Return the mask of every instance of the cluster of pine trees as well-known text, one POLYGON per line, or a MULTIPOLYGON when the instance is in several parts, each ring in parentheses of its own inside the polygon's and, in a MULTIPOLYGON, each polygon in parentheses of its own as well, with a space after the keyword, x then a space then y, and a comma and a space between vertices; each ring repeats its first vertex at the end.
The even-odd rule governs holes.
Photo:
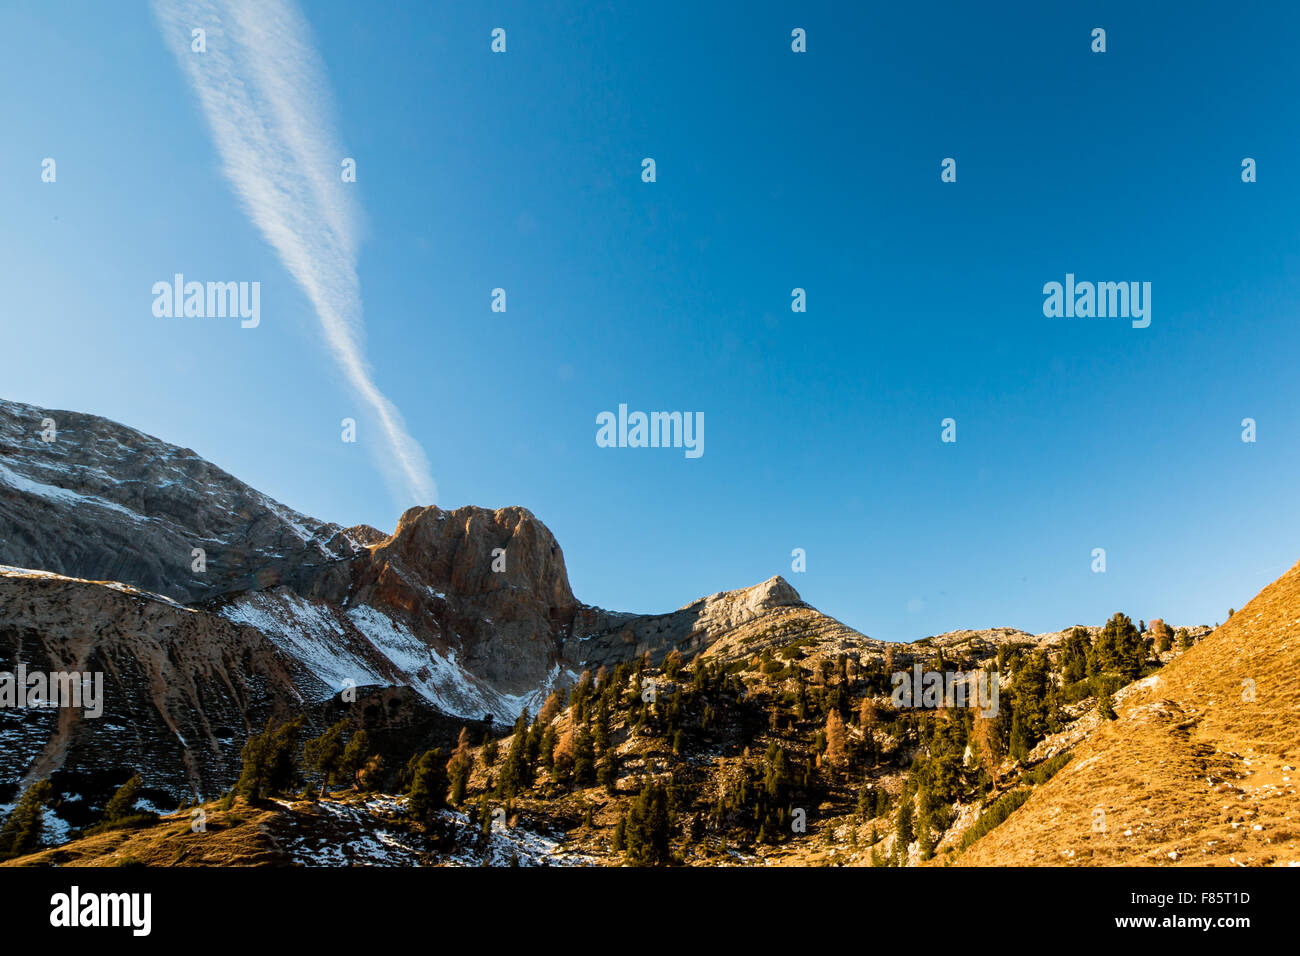
MULTIPOLYGON (((47 808, 53 805, 54 794, 51 780, 43 779, 30 786, 0 827, 0 860, 8 859, 34 852, 40 848, 45 830, 44 815, 47 808)), ((158 814, 137 809, 142 779, 137 773, 133 775, 117 790, 104 807, 99 821, 74 835, 92 835, 110 830, 144 826, 156 820, 158 814)))
POLYGON ((227 807, 237 794, 254 802, 267 797, 301 792, 307 797, 328 795, 330 786, 342 780, 359 790, 373 789, 383 775, 382 758, 372 753, 367 733, 363 728, 350 732, 351 720, 343 718, 317 737, 302 742, 305 718, 301 716, 275 727, 269 720, 263 731, 250 737, 241 751, 241 773, 227 800, 227 807))

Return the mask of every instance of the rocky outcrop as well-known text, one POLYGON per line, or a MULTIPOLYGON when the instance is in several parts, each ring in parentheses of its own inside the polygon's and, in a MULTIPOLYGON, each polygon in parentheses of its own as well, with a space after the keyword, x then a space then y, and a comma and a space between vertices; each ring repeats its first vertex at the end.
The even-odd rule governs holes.
POLYGON ((366 604, 385 610, 446 651, 454 651, 463 667, 509 696, 527 693, 543 685, 561 662, 561 648, 579 608, 569 585, 562 551, 550 531, 527 510, 516 506, 497 510, 469 507, 449 511, 428 507, 410 509, 402 516, 394 534, 352 565, 345 595, 337 587, 317 589, 314 595, 337 604, 366 604))

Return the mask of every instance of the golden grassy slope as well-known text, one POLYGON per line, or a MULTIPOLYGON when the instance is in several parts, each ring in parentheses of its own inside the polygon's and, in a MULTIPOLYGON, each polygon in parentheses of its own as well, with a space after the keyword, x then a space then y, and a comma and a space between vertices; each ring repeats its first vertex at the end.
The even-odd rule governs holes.
POLYGON ((1104 725, 1076 749, 1074 759, 1000 826, 979 841, 955 862, 965 865, 1300 865, 1300 802, 1296 790, 1300 760, 1300 567, 1298 563, 1213 633, 1150 678, 1118 708, 1120 719, 1104 725))
POLYGON ((193 833, 190 812, 166 815, 155 824, 138 829, 115 830, 88 837, 0 864, 4 866, 81 866, 106 867, 139 865, 156 866, 240 866, 283 865, 288 862, 277 846, 271 831, 281 813, 278 807, 253 807, 240 798, 230 810, 220 810, 215 802, 204 806, 208 815, 204 832, 193 833))

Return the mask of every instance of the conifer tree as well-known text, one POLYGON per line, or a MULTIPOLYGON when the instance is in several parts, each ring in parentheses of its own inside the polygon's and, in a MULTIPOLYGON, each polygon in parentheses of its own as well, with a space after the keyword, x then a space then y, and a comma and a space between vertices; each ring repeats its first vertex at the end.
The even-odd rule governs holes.
POLYGON ((664 787, 655 780, 645 785, 627 814, 625 828, 626 853, 628 862, 637 866, 661 866, 671 862, 670 844, 671 826, 667 793, 664 787))
POLYGON ((1172 630, 1169 625, 1162 620, 1152 621, 1152 628, 1155 633, 1155 648, 1158 653, 1164 653, 1170 650, 1172 643, 1172 630))
POLYGON ((255 802, 265 796, 286 792, 296 783, 298 775, 298 737, 304 725, 304 718, 300 716, 274 730, 269 719, 262 733, 249 738, 241 752, 242 762, 241 773, 234 791, 255 802))
POLYGON ((602 695, 597 706, 593 732, 595 746, 603 753, 610 746, 611 732, 611 715, 608 695, 602 695))
POLYGON ((447 766, 450 788, 450 804, 459 807, 464 801, 473 763, 473 756, 467 727, 462 727, 457 745, 447 766))
POLYGON ((338 721, 318 737, 309 740, 304 744, 303 757, 305 765, 320 775, 319 795, 327 798, 330 783, 341 771, 345 749, 344 736, 351 722, 345 718, 338 721))
POLYGON ((871 818, 873 814, 875 796, 872 787, 865 784, 859 788, 858 797, 856 804, 856 810, 858 817, 862 820, 866 820, 871 818))
POLYGON ((498 784, 498 795, 507 800, 512 799, 516 794, 532 785, 531 767, 527 759, 527 725, 522 716, 516 726, 498 784))
POLYGON ((34 783, 23 795, 0 827, 0 861, 35 851, 40 845, 44 829, 44 810, 53 795, 53 786, 47 778, 34 783))
POLYGON ((899 808, 896 823, 896 846, 901 847, 902 859, 906 860, 907 847, 915 839, 914 828, 914 814, 911 796, 906 794, 899 808))
POLYGON ((434 749, 423 754, 415 765, 408 798, 408 812, 412 818, 419 822, 427 822, 434 813, 445 806, 448 784, 444 755, 441 749, 434 749))
POLYGON ((370 744, 367 732, 362 728, 353 732, 341 755, 339 772, 352 781, 354 787, 366 789, 374 783, 382 764, 382 758, 370 753, 370 744))
POLYGON ((579 786, 589 785, 595 781, 596 764, 593 737, 589 730, 584 725, 578 731, 575 737, 573 755, 573 773, 575 784, 579 786))
POLYGON ((479 805, 481 829, 482 834, 485 839, 490 839, 492 831, 492 816, 486 795, 483 795, 480 799, 480 805, 479 805))
POLYGON ((935 843, 931 828, 930 822, 926 817, 919 822, 917 835, 919 855, 921 860, 928 860, 932 857, 935 843))
POLYGON ((1066 639, 1060 663, 1062 679, 1067 684, 1072 684, 1087 677, 1087 666, 1091 643, 1088 633, 1084 628, 1073 628, 1066 639))
POLYGON ((547 698, 537 716, 535 724, 545 728, 558 716, 562 708, 562 699, 559 691, 553 691, 547 698))
POLYGON ((103 814, 103 822, 117 822, 132 816, 135 811, 135 804, 138 798, 138 791, 143 782, 142 778, 137 774, 133 774, 115 793, 105 806, 103 814))
POLYGON ((597 783, 603 787, 609 795, 615 795, 617 788, 618 764, 618 758, 612 749, 606 749, 599 761, 597 767, 597 783))
POLYGON ((1146 660, 1146 644, 1129 618, 1118 612, 1110 618, 1093 646, 1088 667, 1089 677, 1104 672, 1117 672, 1126 682, 1134 680, 1141 676, 1146 660))
POLYGON ((678 649, 674 648, 666 657, 662 666, 662 670, 665 677, 669 680, 675 680, 683 665, 683 659, 682 655, 678 649))
POLYGON ((567 784, 571 778, 574 762, 577 736, 576 717, 571 709, 567 726, 555 746, 553 757, 553 772, 556 780, 567 784))
POLYGON ((1014 760, 1024 763, 1032 746, 1029 739, 1029 734, 1025 726, 1027 721, 1020 709, 1016 708, 1013 712, 1011 725, 1009 753, 1014 760))
POLYGON ((1110 721, 1118 719, 1118 715, 1114 707, 1113 702, 1112 695, 1103 688, 1098 688, 1097 709, 1098 714, 1102 719, 1110 721))
POLYGON ((540 740, 540 750, 539 757, 543 766, 550 770, 554 769, 554 754, 558 744, 557 734, 553 725, 547 725, 540 740))

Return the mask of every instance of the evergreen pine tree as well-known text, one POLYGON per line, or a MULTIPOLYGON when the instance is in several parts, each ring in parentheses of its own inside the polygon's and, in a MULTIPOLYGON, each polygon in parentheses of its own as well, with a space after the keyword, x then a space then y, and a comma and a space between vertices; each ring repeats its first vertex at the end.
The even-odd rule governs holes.
POLYGON ((597 783, 601 786, 611 795, 616 794, 618 770, 618 758, 612 749, 606 749, 599 761, 597 767, 597 783))
POLYGON ((378 782, 371 779, 376 776, 382 762, 379 757, 370 753, 370 745, 367 732, 363 729, 358 729, 351 736, 341 755, 339 772, 352 781, 354 787, 367 789, 370 783, 378 782))
POLYGON ((1113 702, 1112 695, 1103 688, 1098 688, 1097 709, 1098 714, 1102 719, 1110 721, 1118 719, 1118 715, 1114 707, 1113 702))
POLYGON ((526 716, 526 711, 516 723, 509 750, 502 769, 497 791, 503 799, 510 800, 518 793, 532 785, 531 767, 527 758, 527 740, 528 736, 526 716))
POLYGON ((345 748, 344 736, 351 722, 345 718, 337 722, 319 736, 306 742, 303 749, 303 759, 306 766, 320 775, 319 795, 327 798, 329 785, 341 770, 345 748))
POLYGON ((901 846, 904 858, 906 858, 906 848, 915 839, 914 826, 914 814, 911 796, 907 794, 900 805, 896 823, 896 843, 901 846))
POLYGON ((412 818, 419 822, 427 822, 434 813, 445 806, 448 784, 444 757, 441 749, 434 749, 423 754, 415 765, 408 798, 408 812, 412 818))
POLYGON ((625 830, 626 851, 628 862, 638 866, 661 866, 671 862, 670 842, 671 822, 668 805, 668 796, 664 787, 656 781, 651 781, 644 786, 640 794, 628 812, 625 830))
POLYGON ((249 738, 241 752, 242 764, 241 773, 234 790, 251 801, 257 801, 263 797, 286 792, 297 782, 298 737, 304 725, 304 718, 300 716, 274 730, 269 720, 262 733, 249 738))
POLYGON ((115 793, 105 806, 103 814, 103 822, 117 822, 134 815, 136 802, 138 798, 138 791, 143 782, 142 778, 137 774, 133 774, 115 793))
POLYGON ((596 766, 593 737, 587 727, 583 726, 578 731, 575 738, 573 754, 573 773, 574 781, 577 786, 587 786, 595 781, 596 766))
POLYGON ((33 784, 23 795, 0 827, 0 861, 35 851, 40 845, 44 829, 43 811, 53 795, 53 788, 49 780, 45 779, 33 784))

